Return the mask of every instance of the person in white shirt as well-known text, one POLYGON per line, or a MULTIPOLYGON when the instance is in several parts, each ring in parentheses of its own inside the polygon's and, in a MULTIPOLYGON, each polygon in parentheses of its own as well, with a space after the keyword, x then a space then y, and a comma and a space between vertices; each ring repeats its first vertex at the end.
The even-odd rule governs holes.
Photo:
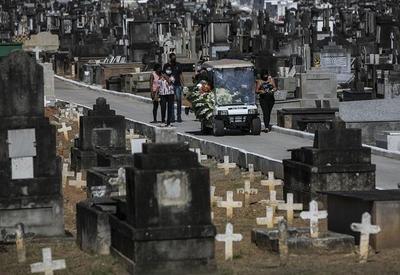
POLYGON ((161 108, 161 112, 162 122, 166 123, 166 127, 171 125, 174 108, 174 103, 175 95, 174 86, 171 81, 171 75, 169 75, 163 74, 159 80, 159 91, 161 108), (167 120, 165 120, 166 118, 167 116, 167 120))

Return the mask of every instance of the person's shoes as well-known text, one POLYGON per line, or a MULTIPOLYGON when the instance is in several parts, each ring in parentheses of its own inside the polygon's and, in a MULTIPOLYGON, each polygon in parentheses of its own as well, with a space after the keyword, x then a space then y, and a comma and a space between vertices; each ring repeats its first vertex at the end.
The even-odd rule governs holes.
POLYGON ((269 133, 270 132, 269 128, 267 128, 263 131, 266 133, 269 133))
POLYGON ((161 123, 164 124, 167 122, 164 120, 162 120, 161 123))
POLYGON ((175 123, 176 121, 175 120, 171 120, 171 123, 175 123))
POLYGON ((182 123, 183 122, 182 119, 178 119, 177 121, 178 123, 182 123))
POLYGON ((158 121, 154 120, 149 123, 153 124, 158 123, 158 121))

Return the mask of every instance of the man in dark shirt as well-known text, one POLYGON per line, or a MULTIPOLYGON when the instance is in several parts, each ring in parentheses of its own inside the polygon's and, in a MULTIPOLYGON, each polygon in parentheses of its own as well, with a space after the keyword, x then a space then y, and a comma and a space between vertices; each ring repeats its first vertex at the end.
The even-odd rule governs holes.
MULTIPOLYGON (((171 53, 169 56, 169 63, 165 64, 163 70, 165 74, 170 75, 171 75, 171 82, 173 83, 175 94, 175 98, 177 105, 177 122, 182 122, 181 114, 182 112, 182 105, 183 81, 183 77, 182 68, 181 64, 176 61, 176 57, 175 53, 171 53)), ((174 112, 172 121, 175 121, 175 112, 174 112)))

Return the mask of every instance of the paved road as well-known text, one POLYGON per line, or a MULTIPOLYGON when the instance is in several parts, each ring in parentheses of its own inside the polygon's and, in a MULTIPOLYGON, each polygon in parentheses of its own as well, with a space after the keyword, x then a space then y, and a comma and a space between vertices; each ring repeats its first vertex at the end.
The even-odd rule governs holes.
MULTIPOLYGON (((59 99, 88 106, 92 106, 95 102, 96 98, 100 96, 106 98, 112 109, 116 110, 118 114, 138 121, 147 122, 152 121, 152 108, 150 104, 143 103, 130 98, 100 92, 81 87, 56 79, 55 78, 56 97, 59 99)), ((274 159, 281 160, 286 158, 290 158, 290 154, 287 150, 289 149, 312 145, 312 141, 298 137, 274 132, 266 134, 264 133, 259 136, 253 136, 249 135, 245 136, 237 134, 229 135, 223 137, 205 136, 201 138, 218 142, 227 145, 243 149, 247 151, 267 156, 274 159)), ((400 183, 400 161, 378 156, 373 156, 373 161, 377 166, 377 187, 384 189, 397 189, 397 184, 400 183)), ((183 115, 184 122, 179 124, 174 125, 179 132, 196 135, 202 135, 199 131, 200 127, 200 123, 192 116, 183 115)))

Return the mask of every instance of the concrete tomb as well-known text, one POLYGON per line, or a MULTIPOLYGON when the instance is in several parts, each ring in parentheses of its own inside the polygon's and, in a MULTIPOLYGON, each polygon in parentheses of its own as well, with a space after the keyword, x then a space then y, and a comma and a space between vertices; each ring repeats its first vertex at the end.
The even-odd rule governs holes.
POLYGON ((15 224, 23 223, 26 234, 45 236, 56 236, 64 234, 63 200, 61 189, 61 159, 56 156, 56 130, 44 116, 43 68, 34 61, 26 52, 14 52, 0 62, 0 153, 0 203, 0 241, 15 237, 15 224))
POLYGON ((310 200, 318 197, 317 191, 339 191, 362 190, 371 190, 375 188, 375 165, 371 164, 371 149, 363 147, 361 141, 361 129, 345 129, 344 122, 339 119, 335 119, 332 129, 326 130, 318 130, 315 135, 313 147, 305 147, 291 150, 292 159, 283 160, 285 182, 284 193, 293 193, 295 200, 304 204, 308 204, 310 200))

